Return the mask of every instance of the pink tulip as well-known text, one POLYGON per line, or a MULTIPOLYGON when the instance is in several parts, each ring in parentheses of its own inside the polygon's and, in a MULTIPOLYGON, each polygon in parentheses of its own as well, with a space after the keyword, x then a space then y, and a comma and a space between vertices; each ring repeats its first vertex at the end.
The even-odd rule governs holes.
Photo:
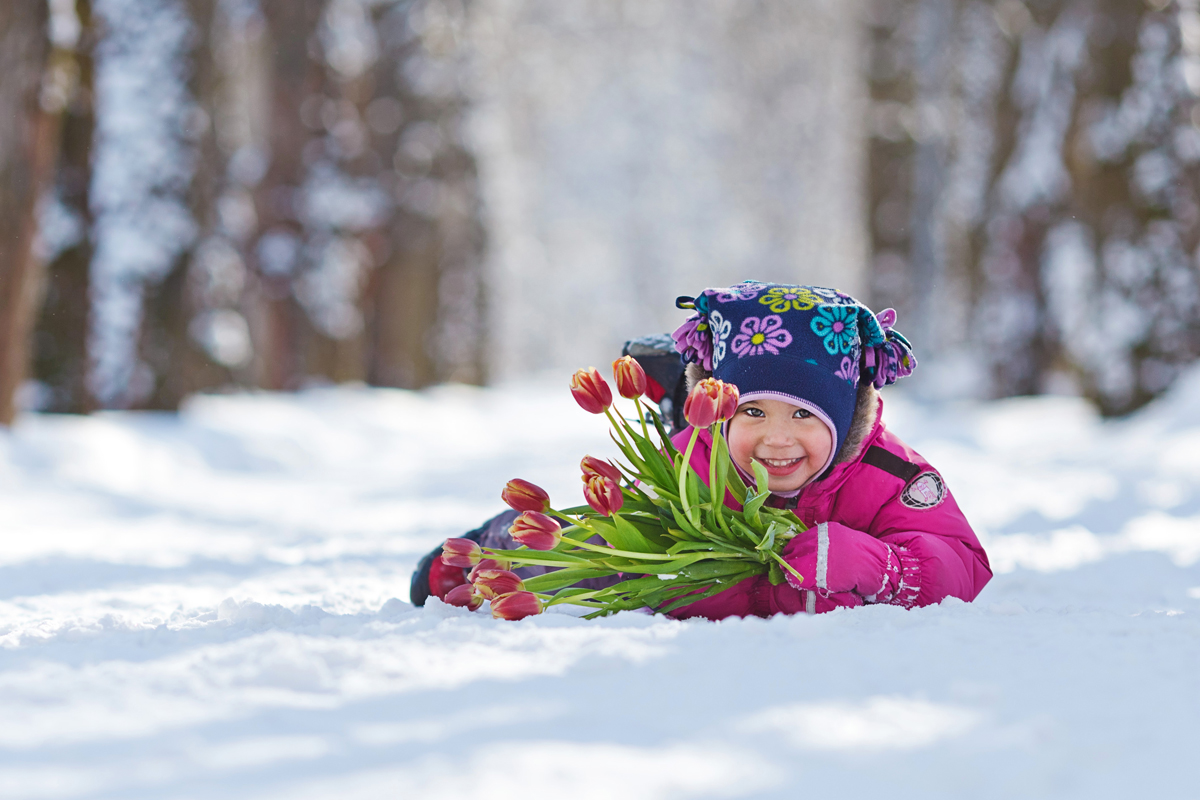
POLYGON ((463 538, 450 538, 444 543, 442 556, 444 563, 450 566, 469 569, 478 564, 482 557, 482 552, 478 544, 471 540, 463 538))
POLYGON ((542 613, 543 609, 540 601, 533 593, 525 591, 518 591, 497 598, 491 602, 491 610, 494 618, 512 620, 516 620, 542 613))
POLYGON ((697 383, 685 400, 684 411, 685 419, 695 428, 700 429, 709 427, 717 421, 719 417, 721 395, 720 382, 712 378, 707 378, 697 383))
POLYGON ((720 390, 717 421, 723 421, 731 419, 736 413, 740 400, 740 394, 738 389, 734 384, 718 381, 720 385, 720 390))
POLYGON ((512 571, 491 569, 480 571, 473 582, 474 591, 483 598, 492 600, 503 595, 524 591, 524 586, 520 578, 512 571))
POLYGON ((533 511, 544 512, 550 507, 549 496, 544 490, 534 484, 519 478, 514 478, 507 483, 501 493, 502 500, 513 509, 519 511, 533 511))
POLYGON ((609 386, 594 367, 580 369, 573 374, 570 385, 571 392, 577 402, 584 410, 594 414, 601 414, 612 404, 612 394, 609 386))
POLYGON ((463 607, 471 611, 475 611, 481 606, 485 599, 478 594, 470 584, 462 584, 449 591, 444 598, 444 602, 452 606, 463 607))
POLYGON ((490 569, 507 570, 512 566, 509 562, 501 560, 489 558, 483 558, 471 571, 467 576, 468 582, 473 582, 479 572, 490 569))
POLYGON ((544 514, 534 511, 526 511, 516 518, 509 530, 510 535, 519 543, 534 550, 553 550, 561 540, 561 530, 559 524, 552 518, 544 514))
POLYGON ((582 478, 585 483, 591 477, 597 475, 612 481, 619 483, 622 477, 621 473, 618 468, 608 462, 589 455, 583 458, 581 462, 582 478))
POLYGON ((641 397, 647 391, 647 376, 640 364, 631 356, 626 355, 613 362, 613 370, 619 393, 623 397, 630 399, 641 397))
POLYGON ((618 484, 599 475, 595 475, 586 480, 584 490, 584 496, 590 506, 599 513, 608 516, 620 510, 624 501, 623 495, 618 484))

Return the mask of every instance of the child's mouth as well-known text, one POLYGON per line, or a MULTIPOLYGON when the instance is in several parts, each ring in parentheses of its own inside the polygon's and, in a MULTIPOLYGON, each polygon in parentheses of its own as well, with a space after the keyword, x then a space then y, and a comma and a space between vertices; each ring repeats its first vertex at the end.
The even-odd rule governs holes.
POLYGON ((771 459, 755 457, 766 469, 769 475, 774 476, 780 476, 789 475, 797 470, 806 457, 801 457, 790 459, 771 459))

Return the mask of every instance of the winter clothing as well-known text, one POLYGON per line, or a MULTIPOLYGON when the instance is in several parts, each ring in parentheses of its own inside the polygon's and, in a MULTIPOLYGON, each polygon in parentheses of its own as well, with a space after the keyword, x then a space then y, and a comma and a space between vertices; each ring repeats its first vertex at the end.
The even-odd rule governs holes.
POLYGON ((889 309, 878 316, 848 295, 824 287, 783 285, 746 281, 733 287, 707 289, 695 298, 680 297, 676 305, 697 310, 673 335, 684 361, 699 363, 717 378, 738 387, 744 402, 770 396, 809 410, 830 428, 834 443, 831 454, 839 452, 846 438, 855 409, 860 374, 879 388, 911 373, 917 364, 906 339, 891 329, 896 314, 889 309))
MULTIPOLYGON (((748 579, 725 591, 675 611, 672 616, 717 619, 733 616, 769 616, 776 613, 819 612, 871 603, 886 603, 908 607, 930 605, 950 596, 972 601, 991 577, 987 556, 939 474, 919 455, 883 426, 881 401, 871 385, 864 385, 858 394, 855 417, 833 467, 791 499, 772 498, 771 505, 790 507, 809 528, 788 543, 781 556, 801 574, 803 581, 785 572, 787 582, 773 587, 765 576, 748 579)), ((706 431, 701 432, 690 462, 702 479, 707 480, 712 439, 706 431)), ((689 428, 672 437, 677 448, 683 449, 692 435, 689 428)), ((726 502, 737 507, 729 494, 726 502)))

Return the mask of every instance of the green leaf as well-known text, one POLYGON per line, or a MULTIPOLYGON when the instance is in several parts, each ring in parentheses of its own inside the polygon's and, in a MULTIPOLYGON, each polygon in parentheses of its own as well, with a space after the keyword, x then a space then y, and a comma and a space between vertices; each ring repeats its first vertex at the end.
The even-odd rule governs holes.
POLYGON ((614 574, 610 569, 560 569, 530 578, 523 581, 524 586, 528 591, 537 592, 550 592, 571 586, 583 580, 602 577, 614 574))
POLYGON ((612 515, 610 519, 618 533, 626 544, 621 546, 611 542, 618 549, 636 552, 664 554, 669 545, 666 543, 660 544, 651 540, 621 514, 617 513, 612 515))
POLYGON ((671 463, 663 453, 648 440, 640 436, 634 441, 645 462, 646 468, 645 472, 651 478, 650 482, 657 487, 671 484, 673 476, 671 463))
POLYGON ((761 536, 734 515, 730 518, 734 528, 738 530, 742 535, 748 539, 753 546, 757 547, 761 542, 761 536))
POLYGON ((699 537, 700 533, 691 523, 680 509, 676 505, 672 503, 670 507, 676 522, 684 532, 690 536, 699 537))
POLYGON ((706 560, 681 568, 678 573, 690 579, 706 581, 746 572, 746 561, 739 559, 730 559, 728 560, 706 560))
POLYGON ((751 465, 754 473, 756 486, 755 485, 756 494, 764 494, 769 493, 769 476, 764 466, 757 459, 753 459, 751 465))
POLYGON ((593 554, 589 551, 580 549, 574 549, 567 551, 541 551, 529 549, 511 550, 495 550, 489 549, 485 551, 485 556, 514 562, 552 566, 586 565, 600 557, 600 554, 593 554))
POLYGON ((665 429, 659 414, 651 408, 650 416, 654 426, 658 433, 667 457, 673 463, 678 453, 665 429))
POLYGON ((765 502, 770 497, 769 493, 757 494, 748 497, 744 505, 743 514, 748 523, 756 527, 762 526, 763 522, 760 514, 760 510, 765 502))
POLYGON ((731 462, 727 444, 723 435, 718 431, 714 441, 714 446, 711 457, 716 468, 716 486, 710 487, 713 498, 718 498, 717 502, 723 505, 726 493, 729 470, 731 462))

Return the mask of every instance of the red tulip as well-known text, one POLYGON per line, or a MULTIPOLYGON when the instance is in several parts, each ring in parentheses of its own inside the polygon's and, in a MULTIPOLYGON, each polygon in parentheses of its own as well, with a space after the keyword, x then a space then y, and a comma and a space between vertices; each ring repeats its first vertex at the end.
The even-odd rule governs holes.
POLYGON ((491 600, 510 593, 524 591, 524 586, 520 578, 512 571, 491 569, 480 571, 473 583, 475 592, 483 598, 491 600))
POLYGON ((698 383, 692 390, 685 401, 684 410, 685 419, 695 428, 700 429, 709 427, 718 420, 721 403, 721 382, 712 378, 706 378, 698 383))
POLYGON ((527 511, 520 514, 509 529, 510 535, 519 543, 534 550, 551 550, 556 547, 561 539, 561 529, 556 520, 544 514, 534 511, 527 511))
POLYGON ((468 582, 474 582, 479 572, 490 569, 507 570, 511 566, 509 562, 501 560, 489 558, 483 558, 471 571, 467 576, 468 582))
POLYGON ((590 506, 599 513, 607 516, 619 511, 623 504, 624 498, 618 483, 596 474, 585 481, 584 496, 590 506))
POLYGON ((582 478, 585 483, 590 477, 598 475, 612 481, 619 483, 622 477, 621 473, 618 468, 608 462, 589 455, 583 458, 581 462, 582 478))
POLYGON ((721 381, 717 381, 720 385, 720 391, 717 421, 723 421, 731 419, 736 413, 740 400, 740 394, 738 389, 735 385, 721 381))
POLYGON ((460 607, 464 607, 471 611, 475 611, 482 605, 484 598, 479 595, 471 584, 463 584, 456 587, 446 594, 444 602, 450 605, 460 607))
POLYGON ((442 558, 446 565, 468 569, 478 564, 482 557, 482 552, 478 544, 471 540, 463 538, 450 538, 444 543, 442 558))
POLYGON ((577 370, 572 377, 570 387, 571 392, 577 402, 584 410, 594 414, 601 414, 612 404, 612 394, 609 386, 594 367, 577 370))
POLYGON ((501 493, 502 500, 513 509, 519 511, 533 511, 544 512, 550 507, 549 496, 544 490, 534 484, 519 478, 514 478, 507 483, 501 493))
POLYGON ((613 362, 613 370, 619 393, 622 397, 633 399, 642 396, 647 391, 647 376, 640 364, 631 356, 626 355, 613 362))
POLYGON ((533 593, 525 591, 518 591, 497 598, 491 602, 491 610, 494 618, 512 620, 518 620, 541 613, 543 609, 540 601, 533 593))

